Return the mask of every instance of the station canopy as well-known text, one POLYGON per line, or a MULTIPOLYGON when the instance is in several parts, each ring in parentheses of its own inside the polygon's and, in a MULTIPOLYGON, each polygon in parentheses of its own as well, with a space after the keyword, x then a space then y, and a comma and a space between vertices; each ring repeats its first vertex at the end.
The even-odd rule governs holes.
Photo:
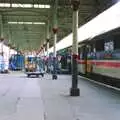
MULTIPOLYGON (((52 29, 54 25, 53 21, 53 16, 55 12, 54 10, 55 0, 0 0, 0 21, 1 29, 3 25, 3 27, 0 32, 1 32, 3 38, 13 45, 14 45, 21 50, 37 50, 46 43, 47 37, 47 30, 49 24, 49 30, 50 46, 53 46, 53 33, 52 29)), ((86 23, 103 11, 111 6, 117 2, 117 0, 80 0, 79 15, 79 27, 82 25, 86 23)), ((57 42, 72 32, 72 15, 71 0, 58 0, 57 11, 57 19, 58 29, 57 42)))

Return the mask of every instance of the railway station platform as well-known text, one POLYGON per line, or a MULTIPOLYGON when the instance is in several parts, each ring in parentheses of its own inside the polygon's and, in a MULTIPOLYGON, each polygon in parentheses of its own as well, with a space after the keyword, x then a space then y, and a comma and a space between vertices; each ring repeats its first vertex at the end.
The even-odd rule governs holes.
POLYGON ((27 78, 25 74, 23 73, 16 72, 4 75, 0 74, 0 120, 119 120, 120 118, 120 92, 103 86, 98 85, 85 79, 79 77, 78 86, 80 89, 80 96, 78 97, 73 97, 69 96, 69 90, 71 86, 71 76, 67 75, 59 75, 57 80, 52 80, 52 76, 48 74, 47 73, 44 77, 36 78, 27 78))

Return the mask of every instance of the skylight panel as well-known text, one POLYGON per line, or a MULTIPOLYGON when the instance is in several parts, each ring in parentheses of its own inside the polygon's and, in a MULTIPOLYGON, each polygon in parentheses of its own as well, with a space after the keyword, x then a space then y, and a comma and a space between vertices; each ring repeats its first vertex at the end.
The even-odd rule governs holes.
POLYGON ((24 22, 24 24, 33 24, 33 22, 24 22))
POLYGON ((19 7, 24 7, 23 4, 12 4, 12 7, 16 8, 19 7))
POLYGON ((43 22, 10 22, 12 21, 8 22, 8 24, 30 24, 33 25, 31 24, 38 25, 45 25, 45 23, 43 22))
POLYGON ((44 25, 46 23, 42 22, 35 22, 32 24, 39 24, 44 25))
POLYGON ((45 5, 45 8, 50 8, 50 5, 45 5))
POLYGON ((5 3, 0 3, 0 7, 6 7, 10 8, 8 7, 19 8, 50 8, 50 5, 45 5, 41 4, 43 5, 39 4, 33 4, 35 5, 31 4, 21 4, 13 3, 15 4, 5 3))
POLYGON ((24 24, 24 22, 17 22, 17 24, 24 24))
POLYGON ((17 22, 8 22, 8 24, 17 24, 17 22))
POLYGON ((24 8, 32 8, 34 6, 31 4, 23 4, 24 8))
POLYGON ((50 5, 46 5, 34 4, 34 8, 50 8, 50 5))
POLYGON ((8 3, 0 3, 0 7, 10 7, 10 4, 8 3))

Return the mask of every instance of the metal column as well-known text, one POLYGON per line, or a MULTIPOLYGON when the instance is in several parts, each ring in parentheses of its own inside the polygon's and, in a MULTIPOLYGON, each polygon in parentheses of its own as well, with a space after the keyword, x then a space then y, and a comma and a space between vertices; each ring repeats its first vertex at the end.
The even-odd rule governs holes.
POLYGON ((47 49, 47 56, 46 54, 47 58, 47 74, 49 71, 49 46, 50 34, 49 28, 50 26, 49 20, 47 21, 47 25, 46 34, 47 32, 46 39, 46 43, 47 47, 46 45, 47 49))
POLYGON ((47 67, 47 73, 49 73, 49 38, 47 38, 47 44, 46 42, 47 46, 47 56, 46 54, 47 58, 47 65, 46 63, 47 67))
POLYGON ((47 46, 47 56, 49 56, 49 50, 48 52, 49 48, 49 41, 50 37, 49 24, 50 24, 48 19, 47 28, 47 36, 46 40, 47 46))
POLYGON ((43 56, 45 56, 45 52, 46 44, 44 42, 43 47, 43 56))
POLYGON ((47 57, 49 57, 49 39, 47 39, 47 57))
POLYGON ((56 61, 57 63, 56 58, 56 49, 57 35, 58 30, 57 21, 57 8, 58 0, 55 0, 54 9, 54 25, 53 29, 54 37, 54 51, 53 64, 53 74, 52 79, 57 79, 57 75, 56 66, 56 61))
POLYGON ((0 40, 2 44, 1 45, 1 52, 4 57, 3 52, 3 44, 4 40, 3 35, 3 24, 2 15, 0 15, 0 40))
POLYGON ((78 12, 80 1, 78 0, 71 0, 72 5, 73 9, 73 38, 72 53, 72 86, 70 90, 70 95, 73 96, 79 96, 80 92, 79 88, 77 87, 78 83, 78 70, 77 65, 78 51, 78 39, 77 41, 78 37, 78 33, 77 35, 78 27, 78 12))
POLYGON ((9 39, 9 45, 8 43, 9 49, 9 59, 10 57, 11 45, 11 38, 12 40, 11 34, 11 30, 9 24, 8 25, 8 31, 9 37, 8 35, 9 39))
POLYGON ((3 35, 4 37, 3 32, 3 22, 2 15, 0 15, 0 36, 3 40, 3 35))

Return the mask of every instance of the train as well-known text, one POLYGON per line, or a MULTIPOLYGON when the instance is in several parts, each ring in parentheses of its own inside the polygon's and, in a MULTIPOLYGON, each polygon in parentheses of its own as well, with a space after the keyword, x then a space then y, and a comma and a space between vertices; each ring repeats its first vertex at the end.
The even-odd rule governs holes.
POLYGON ((79 44, 78 52, 80 57, 79 57, 77 61, 78 61, 78 68, 79 74, 86 75, 84 76, 89 77, 102 82, 119 87, 120 87, 120 51, 120 40, 119 42, 120 36, 120 28, 116 28, 118 29, 115 29, 106 33, 99 35, 89 41, 84 42, 79 44))
MULTIPOLYGON (((91 78, 94 80, 105 83, 106 84, 118 87, 120 88, 120 21, 120 2, 117 3, 105 11, 97 16, 87 23, 79 28, 78 29, 78 58, 76 59, 78 63, 78 74, 79 74, 86 77, 91 78)), ((59 42, 58 42, 56 47, 57 49, 57 51, 59 51, 63 49, 71 49, 72 51, 72 32, 71 34, 64 38, 59 42)), ((53 47, 49 49, 49 51, 53 51, 53 47)), ((72 57, 72 53, 71 51, 71 55, 72 57)))

